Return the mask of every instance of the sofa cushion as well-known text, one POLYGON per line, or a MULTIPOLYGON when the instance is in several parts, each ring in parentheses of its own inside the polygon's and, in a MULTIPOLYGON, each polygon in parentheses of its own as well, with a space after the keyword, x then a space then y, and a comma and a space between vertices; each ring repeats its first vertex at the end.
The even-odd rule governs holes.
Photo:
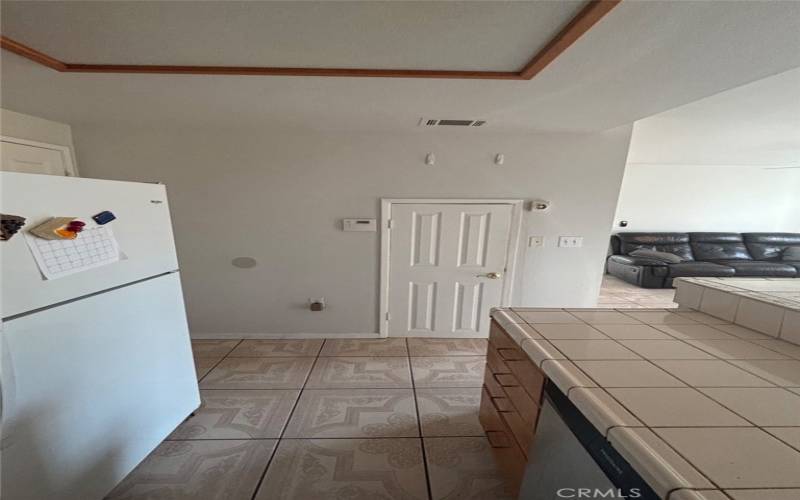
POLYGON ((800 278, 800 258, 799 260, 791 261, 782 261, 779 263, 789 265, 793 267, 797 270, 798 274, 797 277, 800 278))
POLYGON ((724 260, 722 261, 717 261, 717 263, 731 267, 735 270, 737 276, 752 276, 795 277, 797 274, 797 269, 793 266, 783 262, 767 261, 724 260))
POLYGON ((731 267, 725 265, 707 262, 694 261, 692 262, 685 262, 669 265, 669 273, 670 277, 691 277, 695 276, 700 277, 733 277, 736 271, 731 267))
POLYGON ((662 261, 666 263, 678 263, 683 261, 683 259, 677 255, 668 252, 664 252, 643 248, 639 248, 629 253, 629 256, 650 258, 662 261))
POLYGON ((800 260, 800 256, 796 259, 787 259, 783 258, 783 253, 790 248, 800 248, 800 234, 796 233, 744 233, 743 238, 749 252, 755 260, 800 260))
POLYGON ((790 246, 785 249, 781 254, 781 261, 800 261, 800 246, 790 246))
POLYGON ((690 243, 695 259, 703 261, 734 260, 753 260, 744 243, 742 235, 738 233, 689 233, 690 243))
POLYGON ((667 266, 667 263, 662 260, 652 258, 632 256, 630 255, 610 255, 607 261, 632 266, 667 266))
POLYGON ((689 242, 689 237, 687 233, 653 233, 629 232, 616 234, 619 244, 619 253, 624 254, 628 254, 637 249, 642 248, 675 254, 685 260, 694 260, 689 242))

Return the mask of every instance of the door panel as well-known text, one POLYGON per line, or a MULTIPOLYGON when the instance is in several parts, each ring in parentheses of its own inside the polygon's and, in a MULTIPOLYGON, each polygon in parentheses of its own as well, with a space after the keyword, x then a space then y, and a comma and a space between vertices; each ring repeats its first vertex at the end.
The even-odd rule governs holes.
POLYGON ((4 141, 0 141, 0 157, 2 161, 0 170, 14 172, 54 175, 68 175, 68 170, 65 164, 62 152, 58 150, 4 141))
POLYGON ((485 337, 488 333, 489 308, 499 305, 501 301, 511 225, 512 206, 504 204, 393 204, 389 270, 389 336, 472 337, 485 337))

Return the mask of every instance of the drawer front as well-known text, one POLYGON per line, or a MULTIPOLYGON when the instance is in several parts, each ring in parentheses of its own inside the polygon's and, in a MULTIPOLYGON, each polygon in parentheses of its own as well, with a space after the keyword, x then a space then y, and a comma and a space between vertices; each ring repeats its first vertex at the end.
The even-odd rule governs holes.
POLYGON ((482 394, 479 409, 479 420, 485 432, 493 431, 504 432, 506 431, 506 427, 501 418, 499 413, 496 408, 488 392, 484 387, 482 394))
POLYGON ((527 456, 527 453, 533 437, 533 427, 528 423, 523 420, 517 412, 504 412, 500 414, 503 421, 509 428, 523 453, 527 456))
POLYGON ((505 361, 524 360, 529 360, 529 358, 521 349, 517 348, 501 348, 497 350, 501 359, 505 361))
POLYGON ((492 344, 489 344, 487 351, 486 363, 490 370, 494 373, 511 373, 510 369, 507 365, 503 360, 498 351, 492 344))
POLYGON ((516 447, 518 446, 515 441, 507 432, 503 431, 487 431, 486 435, 490 445, 493 448, 501 448, 516 447))
POLYGON ((518 381, 518 385, 522 386, 531 397, 537 405, 541 404, 542 392, 545 380, 544 374, 529 360, 511 361, 505 362, 518 381))
POLYGON ((516 377, 513 374, 509 373, 507 374, 493 374, 493 377, 501 387, 515 387, 520 385, 520 383, 516 377))
POLYGON ((507 387, 503 388, 507 399, 513 404, 515 410, 526 423, 532 427, 535 427, 539 411, 539 407, 523 387, 519 386, 514 387, 507 387))
POLYGON ((506 394, 501 385, 496 380, 494 374, 493 375, 489 369, 486 369, 484 375, 484 390, 488 392, 490 396, 495 397, 506 397, 506 394))
POLYGON ((489 335, 489 343, 493 345, 497 349, 509 348, 513 349, 518 347, 516 343, 502 328, 499 324, 492 320, 489 335))
POLYGON ((497 411, 501 413, 504 412, 515 412, 516 408, 508 398, 504 397, 493 397, 492 400, 494 406, 497 411))

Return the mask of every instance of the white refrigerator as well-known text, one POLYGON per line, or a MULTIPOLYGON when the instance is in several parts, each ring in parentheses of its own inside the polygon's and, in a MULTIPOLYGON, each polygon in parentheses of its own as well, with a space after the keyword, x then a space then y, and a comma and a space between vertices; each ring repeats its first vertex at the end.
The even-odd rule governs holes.
POLYGON ((2 392, 0 458, 0 497, 5 500, 100 500, 200 404, 166 193, 164 185, 4 172, 0 172, 0 213, 26 217, 28 225, 8 241, 0 241, 2 325, 0 351, 0 388, 2 392), (91 223, 91 216, 108 209, 117 217, 110 224, 123 257, 120 261, 55 279, 44 279, 25 241, 24 231, 51 216, 74 216, 91 223))

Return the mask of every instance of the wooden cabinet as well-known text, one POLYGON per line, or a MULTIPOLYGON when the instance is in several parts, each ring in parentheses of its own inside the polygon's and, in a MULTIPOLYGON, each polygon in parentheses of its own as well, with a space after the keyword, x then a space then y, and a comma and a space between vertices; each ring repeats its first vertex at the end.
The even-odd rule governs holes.
POLYGON ((546 378, 501 326, 492 320, 490 331, 481 403, 479 417, 495 456, 516 494, 519 488, 527 461, 529 450, 535 430, 542 398, 542 392, 546 378))

